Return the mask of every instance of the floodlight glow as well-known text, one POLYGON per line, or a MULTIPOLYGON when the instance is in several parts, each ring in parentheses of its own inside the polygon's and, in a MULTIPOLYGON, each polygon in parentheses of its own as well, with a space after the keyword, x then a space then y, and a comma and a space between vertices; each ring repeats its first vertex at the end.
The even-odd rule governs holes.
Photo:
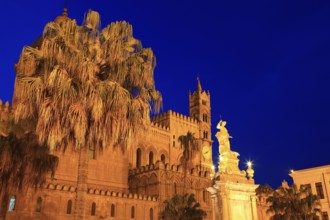
POLYGON ((251 167, 252 166, 252 162, 250 161, 248 161, 247 164, 248 167, 251 167))
POLYGON ((213 164, 211 168, 213 170, 215 170, 215 166, 213 164))

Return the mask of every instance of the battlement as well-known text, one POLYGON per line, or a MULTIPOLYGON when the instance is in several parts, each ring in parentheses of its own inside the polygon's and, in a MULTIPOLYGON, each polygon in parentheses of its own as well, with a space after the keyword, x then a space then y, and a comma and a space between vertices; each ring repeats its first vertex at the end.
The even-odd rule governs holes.
POLYGON ((0 98, 0 120, 4 120, 8 119, 9 113, 11 112, 12 108, 9 103, 8 101, 3 104, 3 102, 0 98))
MULTIPOLYGON (((129 170, 129 175, 137 175, 149 172, 160 170, 166 170, 174 172, 184 173, 184 169, 182 165, 171 165, 167 163, 165 164, 161 161, 158 160, 155 164, 148 165, 133 169, 129 170)), ((199 177, 204 177, 209 178, 210 176, 210 172, 208 171, 199 171, 195 168, 194 168, 190 170, 189 171, 189 175, 199 177)))
POLYGON ((198 123, 199 122, 195 119, 189 116, 184 115, 180 113, 170 110, 166 112, 158 115, 150 119, 154 122, 156 122, 160 123, 165 120, 169 120, 171 118, 175 118, 184 122, 193 123, 197 125, 198 123))
MULTIPOLYGON (((126 193, 111 191, 99 189, 92 188, 88 188, 87 193, 91 195, 109 196, 114 197, 131 199, 151 201, 157 201, 158 198, 154 196, 141 195, 134 193, 126 193)), ((65 192, 76 192, 77 188, 75 186, 67 184, 55 183, 50 183, 44 188, 51 190, 55 190, 65 192)))
MULTIPOLYGON (((210 96, 210 92, 211 91, 207 90, 208 91, 204 90, 200 92, 200 94, 204 94, 208 96, 210 96)), ((190 92, 189 90, 189 97, 194 96, 196 94, 198 94, 198 91, 190 92)))
POLYGON ((3 102, 0 98, 0 111, 8 111, 12 108, 11 107, 8 101, 6 101, 3 105, 3 102))
POLYGON ((165 131, 169 132, 167 131, 169 131, 169 127, 166 126, 162 124, 155 122, 151 121, 151 127, 154 128, 159 129, 165 131))

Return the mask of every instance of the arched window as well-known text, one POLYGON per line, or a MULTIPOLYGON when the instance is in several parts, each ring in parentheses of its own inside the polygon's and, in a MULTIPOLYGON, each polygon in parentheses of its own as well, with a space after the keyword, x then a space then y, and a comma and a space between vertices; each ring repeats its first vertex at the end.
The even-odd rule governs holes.
POLYGON ((94 202, 92 203, 91 212, 91 216, 95 216, 96 214, 96 203, 94 202))
POLYGON ((150 208, 150 220, 153 220, 153 208, 150 208))
POLYGON ((166 161, 165 156, 163 153, 161 156, 161 161, 165 164, 166 161))
POLYGON ((111 211, 110 215, 111 217, 115 217, 115 206, 113 203, 111 206, 111 211))
POLYGON ((72 201, 70 200, 68 200, 67 207, 67 214, 71 214, 72 210, 72 201))
POLYGON ((40 197, 38 197, 37 202, 36 208, 36 212, 41 212, 42 202, 42 198, 40 197))
POLYGON ((178 194, 177 193, 177 184, 175 182, 173 188, 174 195, 178 194))
POLYGON ((14 195, 12 196, 11 196, 9 205, 8 210, 9 211, 14 211, 15 209, 16 200, 16 196, 14 195))
POLYGON ((203 132, 203 137, 204 139, 208 139, 208 132, 206 131, 203 132))
POLYGON ((141 167, 141 150, 139 147, 136 152, 136 167, 141 167))
POLYGON ((133 205, 131 208, 131 217, 132 219, 135 218, 135 208, 133 205))
POLYGON ((152 150, 149 154, 149 165, 153 164, 153 153, 152 150))
POLYGON ((203 121, 205 122, 209 121, 208 120, 207 114, 203 114, 203 121))

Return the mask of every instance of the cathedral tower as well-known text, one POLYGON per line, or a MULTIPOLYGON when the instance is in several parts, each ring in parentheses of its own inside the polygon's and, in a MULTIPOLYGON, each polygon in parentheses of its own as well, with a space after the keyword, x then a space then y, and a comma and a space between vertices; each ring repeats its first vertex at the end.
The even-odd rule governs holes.
POLYGON ((212 151, 211 128, 211 114, 210 99, 210 95, 209 91, 203 91, 199 78, 197 78, 197 90, 189 94, 189 104, 190 116, 198 121, 199 125, 199 135, 201 146, 200 144, 202 154, 201 159, 201 165, 207 168, 212 168, 212 151))

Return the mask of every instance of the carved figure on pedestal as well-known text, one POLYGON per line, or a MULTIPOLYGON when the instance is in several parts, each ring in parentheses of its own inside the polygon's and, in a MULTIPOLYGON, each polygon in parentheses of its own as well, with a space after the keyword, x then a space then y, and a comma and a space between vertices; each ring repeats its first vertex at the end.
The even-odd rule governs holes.
POLYGON ((219 142, 219 150, 220 154, 222 154, 226 152, 230 152, 231 151, 230 147, 230 143, 229 139, 233 137, 229 135, 228 131, 225 126, 226 126, 226 121, 222 121, 221 119, 216 128, 220 130, 216 133, 216 136, 219 142))

